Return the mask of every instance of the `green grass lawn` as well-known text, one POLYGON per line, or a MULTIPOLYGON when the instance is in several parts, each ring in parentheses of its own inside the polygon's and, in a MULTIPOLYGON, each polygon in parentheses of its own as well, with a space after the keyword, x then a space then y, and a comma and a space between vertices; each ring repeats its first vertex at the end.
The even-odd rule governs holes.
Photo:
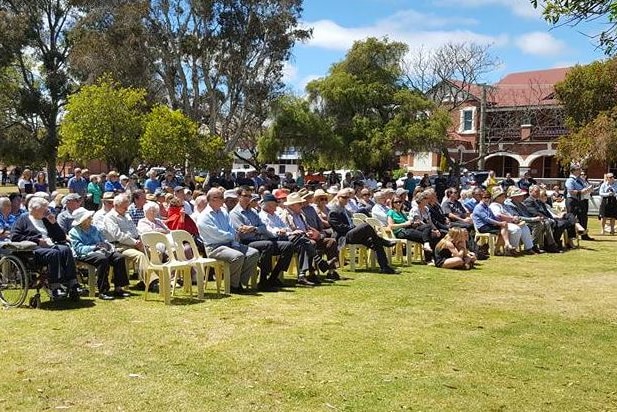
POLYGON ((41 310, 19 308, 0 312, 1 337, 0 410, 70 409, 74 410, 247 411, 443 411, 526 411, 617 410, 617 279, 615 268, 616 237, 596 236, 597 242, 581 242, 581 248, 561 255, 545 255, 517 258, 493 257, 473 271, 451 271, 415 265, 392 277, 373 273, 343 273, 350 279, 315 288, 291 288, 275 293, 217 298, 211 283, 206 301, 177 298, 172 306, 164 306, 161 300, 144 301, 141 295, 108 303, 85 298, 78 307, 44 304, 41 310))

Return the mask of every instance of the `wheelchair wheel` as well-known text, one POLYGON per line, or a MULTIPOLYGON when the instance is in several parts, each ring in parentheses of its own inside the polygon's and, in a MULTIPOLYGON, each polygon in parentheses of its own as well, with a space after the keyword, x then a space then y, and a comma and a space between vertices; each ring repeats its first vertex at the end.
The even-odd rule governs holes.
POLYGON ((10 307, 16 307, 21 306, 27 297, 28 289, 28 276, 23 264, 19 258, 11 255, 0 257, 0 302, 4 305, 10 307))

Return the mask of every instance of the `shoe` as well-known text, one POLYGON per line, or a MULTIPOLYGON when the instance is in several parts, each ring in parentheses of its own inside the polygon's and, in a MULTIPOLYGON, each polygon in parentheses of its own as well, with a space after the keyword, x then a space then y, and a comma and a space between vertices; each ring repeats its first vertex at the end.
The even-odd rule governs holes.
POLYGON ((326 279, 333 280, 340 280, 341 278, 339 274, 335 271, 331 271, 333 272, 329 272, 326 276, 326 279))
POLYGON ((519 255, 516 249, 517 248, 510 246, 512 247, 505 247, 504 254, 506 256, 508 256, 515 257, 519 255))
POLYGON ((69 299, 73 301, 79 301, 81 296, 79 290, 80 289, 78 285, 74 285, 74 286, 70 288, 68 296, 69 299))
POLYGON ((537 246, 534 246, 532 249, 535 254, 541 254, 545 253, 545 250, 541 249, 537 246))
POLYGON ((306 280, 316 285, 320 285, 322 282, 320 278, 315 274, 314 273, 307 276, 306 275, 306 280))
POLYGON ((113 292, 113 296, 120 298, 127 298, 133 295, 129 292, 122 290, 116 290, 113 292))
POLYGON ((274 291, 277 289, 275 285, 271 282, 267 282, 259 282, 257 286, 257 289, 260 291, 265 292, 269 292, 274 291))
POLYGON ((148 292, 153 293, 159 293, 160 289, 159 287, 159 283, 158 279, 151 283, 148 289, 148 292))
POLYGON ((523 254, 526 255, 534 255, 537 253, 532 249, 527 249, 523 251, 523 254))
POLYGON ((380 273, 385 274, 397 274, 401 273, 391 267, 387 266, 387 267, 381 269, 380 272, 380 273))
POLYGON ((268 279, 268 283, 272 286, 277 288, 281 288, 285 286, 285 284, 281 281, 279 277, 272 277, 268 279))
POLYGON ((243 294, 247 291, 246 290, 240 283, 237 287, 230 287, 230 292, 236 294, 243 294))
POLYGON ((89 290, 86 288, 81 287, 79 284, 75 287, 77 291, 77 292, 80 296, 85 297, 89 295, 89 290))
POLYGON ((140 281, 132 287, 133 290, 144 291, 145 289, 145 283, 142 281, 140 281))
POLYGON ((98 297, 99 299, 104 300, 113 300, 116 298, 112 295, 108 293, 110 292, 99 292, 98 297))
POLYGON ((315 286, 314 283, 310 282, 306 277, 307 276, 299 276, 296 283, 298 284, 296 285, 311 286, 315 286))
POLYGON ((590 237, 588 234, 585 234, 581 236, 582 241, 583 240, 590 241, 594 241, 595 239, 590 237))
POLYGON ((56 288, 58 289, 53 289, 51 292, 51 299, 54 300, 58 300, 67 298, 68 295, 67 295, 66 291, 61 288, 56 288))

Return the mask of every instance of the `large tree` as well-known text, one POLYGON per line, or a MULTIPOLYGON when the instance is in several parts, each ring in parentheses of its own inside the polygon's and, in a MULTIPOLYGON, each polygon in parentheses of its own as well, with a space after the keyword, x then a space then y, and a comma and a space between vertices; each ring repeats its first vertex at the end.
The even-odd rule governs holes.
POLYGON ((197 168, 212 170, 225 164, 225 159, 217 155, 222 151, 224 144, 221 138, 212 137, 205 139, 199 134, 199 125, 179 110, 173 110, 163 105, 156 105, 145 118, 144 133, 140 141, 140 152, 144 160, 151 164, 160 164, 189 165, 190 169, 197 168))
POLYGON ((559 139, 558 155, 564 164, 573 161, 590 161, 594 160, 603 163, 611 164, 617 161, 617 57, 606 61, 593 63, 583 66, 577 66, 570 70, 564 80, 555 86, 557 96, 563 105, 566 112, 566 123, 571 133, 559 139))
POLYGON ((22 117, 24 127, 37 127, 29 131, 28 138, 38 140, 38 158, 45 161, 48 171, 51 190, 55 189, 57 153, 59 143, 58 126, 62 108, 71 89, 71 82, 67 73, 67 61, 71 46, 67 39, 66 34, 77 18, 77 9, 67 0, 0 0, 1 21, 0 26, 0 51, 8 51, 9 55, 1 58, 4 63, 9 62, 15 66, 22 77, 18 112, 22 117), (38 127, 39 121, 42 127, 38 127))
POLYGON ((617 2, 610 0, 530 0, 531 4, 536 8, 542 8, 543 17, 546 21, 554 26, 565 25, 570 25, 574 26, 580 23, 602 21, 604 24, 605 29, 591 36, 597 38, 599 46, 603 48, 608 55, 613 55, 615 51, 615 44, 617 40, 617 2))
MULTIPOLYGON (((355 43, 342 61, 333 65, 327 76, 313 81, 307 85, 308 103, 292 99, 286 100, 287 107, 280 108, 269 133, 263 139, 287 139, 284 144, 300 149, 304 157, 319 154, 323 163, 354 166, 361 169, 375 169, 382 170, 393 167, 396 152, 410 150, 430 150, 439 147, 445 138, 449 118, 446 113, 440 111, 418 91, 405 86, 403 81, 402 60, 408 49, 405 44, 384 39, 369 38, 355 43), (323 144, 316 146, 316 140, 323 144)), ((263 142, 262 147, 272 147, 273 143, 263 142)))
POLYGON ((121 171, 127 171, 138 154, 139 146, 139 139, 143 131, 143 118, 145 111, 145 90, 122 87, 108 76, 104 76, 96 84, 84 87, 77 93, 70 96, 66 109, 67 113, 62 123, 61 132, 63 140, 60 152, 64 156, 82 162, 98 159, 106 161, 109 167, 114 166, 121 171))
POLYGON ((225 0, 207 1, 173 0, 117 0, 113 2, 102 2, 94 0, 79 0, 87 11, 74 34, 75 38, 88 41, 78 48, 74 61, 82 78, 90 73, 119 72, 122 84, 143 72, 143 81, 150 81, 150 94, 174 109, 178 109, 195 121, 205 126, 210 135, 224 138, 226 153, 232 153, 241 141, 243 147, 254 146, 254 141, 267 117, 270 103, 280 95, 285 87, 282 81, 284 63, 289 59, 294 43, 310 38, 310 31, 299 27, 299 20, 302 10, 302 0, 225 0))

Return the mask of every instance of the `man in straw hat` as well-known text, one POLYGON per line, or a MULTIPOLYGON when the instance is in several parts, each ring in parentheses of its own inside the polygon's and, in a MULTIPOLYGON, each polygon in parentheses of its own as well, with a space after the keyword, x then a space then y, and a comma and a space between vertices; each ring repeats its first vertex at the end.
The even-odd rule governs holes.
MULTIPOLYGON (((481 194, 481 199, 472 211, 472 219, 476 230, 480 233, 491 233, 500 235, 504 242, 506 255, 513 256, 517 255, 516 249, 510 241, 507 222, 498 220, 492 211, 489 206, 492 199, 491 193, 484 191, 481 194)), ((499 190, 495 190, 493 193, 494 198, 501 196, 505 196, 502 189, 499 186, 499 190)))
POLYGON ((261 271, 258 287, 261 290, 269 290, 282 285, 279 280, 279 276, 288 269, 294 252, 294 248, 291 242, 283 240, 279 240, 271 234, 256 212, 250 206, 252 198, 251 192, 246 189, 239 189, 239 200, 237 205, 229 214, 232 225, 236 232, 241 243, 250 247, 256 249, 260 252, 259 266, 261 271), (279 256, 276 265, 272 267, 272 256, 279 256))
POLYGON ((530 229, 517 215, 513 215, 508 212, 504 206, 504 202, 506 198, 506 192, 499 186, 495 186, 493 189, 493 201, 489 207, 498 220, 508 222, 508 230, 511 244, 516 247, 521 243, 524 245, 524 249, 523 254, 532 255, 537 253, 533 250, 534 244, 530 229))
POLYGON ((329 215, 328 219, 335 232, 340 246, 344 246, 345 243, 356 244, 361 244, 374 250, 376 254, 381 273, 388 274, 399 273, 389 266, 384 247, 391 247, 396 244, 380 237, 370 225, 363 223, 357 226, 354 225, 350 215, 346 208, 350 195, 348 190, 341 189, 334 200, 334 205, 329 215))

